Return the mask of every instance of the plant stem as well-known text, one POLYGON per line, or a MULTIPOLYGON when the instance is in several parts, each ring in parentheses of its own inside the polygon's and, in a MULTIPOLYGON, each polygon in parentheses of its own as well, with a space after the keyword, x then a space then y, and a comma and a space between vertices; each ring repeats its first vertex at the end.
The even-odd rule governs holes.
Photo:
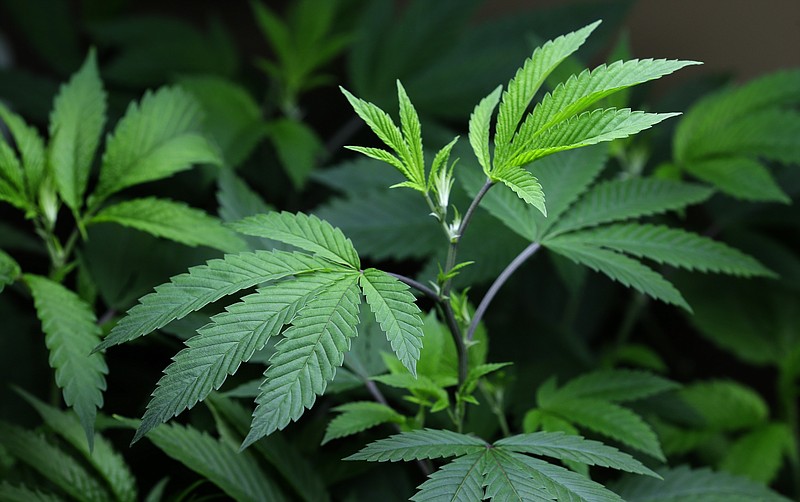
POLYGON ((441 298, 439 296, 434 290, 415 280, 400 274, 392 273, 388 273, 388 274, 409 286, 421 292, 433 300, 437 302, 441 302, 441 298))
POLYGON ((518 255, 509 264, 494 281, 480 303, 473 317, 467 332, 466 338, 467 342, 472 340, 478 325, 496 294, 504 284, 511 276, 523 263, 537 252, 541 245, 537 241, 529 245, 518 255))

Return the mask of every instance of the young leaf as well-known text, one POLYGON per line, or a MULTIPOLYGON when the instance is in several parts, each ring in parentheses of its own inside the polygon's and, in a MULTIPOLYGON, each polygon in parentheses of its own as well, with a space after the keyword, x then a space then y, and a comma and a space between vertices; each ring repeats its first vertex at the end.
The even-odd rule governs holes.
POLYGON ((419 358, 423 335, 422 330, 422 320, 419 314, 420 310, 416 305, 414 296, 408 291, 409 287, 384 272, 374 269, 366 269, 361 276, 360 285, 367 302, 381 328, 385 333, 397 357, 412 374, 416 376, 416 363, 419 358))
POLYGON ((546 43, 535 50, 533 54, 517 72, 515 76, 509 83, 507 89, 503 94, 499 109, 495 137, 496 151, 495 168, 502 167, 508 158, 511 142, 518 125, 525 111, 536 93, 548 75, 565 59, 577 50, 591 33, 601 23, 597 21, 577 31, 559 37, 546 43))
POLYGON ((635 179, 609 181, 597 184, 572 207, 553 227, 548 234, 548 238, 566 232, 610 222, 663 213, 667 211, 680 209, 688 205, 701 202, 708 198, 713 192, 707 188, 699 185, 667 180, 633 178, 635 179))
POLYGON ((56 384, 62 389, 65 403, 74 409, 79 418, 91 451, 94 437, 94 425, 97 408, 103 405, 103 391, 106 387, 105 375, 108 369, 102 355, 98 353, 91 353, 93 347, 99 343, 101 330, 91 309, 81 298, 63 286, 44 277, 26 274, 24 280, 31 290, 37 314, 42 323, 42 329, 45 335, 45 342, 50 352, 49 362, 51 367, 55 369, 56 384))
POLYGON ((354 269, 360 269, 360 261, 358 255, 351 242, 339 229, 313 215, 309 216, 302 213, 293 214, 286 212, 255 215, 229 225, 234 229, 244 234, 259 237, 264 237, 291 245, 313 253, 317 256, 354 269))
POLYGON ((511 157, 503 165, 503 169, 515 166, 520 166, 557 152, 573 149, 628 137, 651 127, 679 113, 648 113, 626 109, 600 109, 571 117, 545 130, 511 157))
POLYGON ((110 496, 103 486, 94 478, 86 470, 80 463, 60 449, 46 441, 41 435, 6 422, 0 421, 0 444, 14 457, 36 470, 44 477, 76 500, 83 500, 91 502, 105 502, 109 500, 110 496))
POLYGON ((0 150, 4 150, 0 159, 0 180, 4 175, 19 194, 27 194, 27 201, 36 201, 39 195, 39 188, 45 173, 46 159, 44 142, 35 128, 28 126, 20 116, 10 111, 4 104, 0 102, 0 118, 7 127, 21 156, 22 162, 22 170, 13 152, 4 139, 0 139, 0 150), (12 158, 15 165, 8 165, 12 158))
POLYGON ((623 402, 636 400, 679 388, 679 384, 648 372, 643 371, 620 369, 610 369, 587 373, 571 380, 558 389, 551 399, 591 398, 617 402, 623 402))
POLYGON ((631 287, 654 298, 683 308, 692 311, 678 290, 658 273, 635 260, 616 252, 576 242, 555 238, 545 241, 544 245, 549 249, 568 258, 577 264, 581 264, 606 275, 611 279, 619 282, 627 287, 631 287))
POLYGON ((197 209, 192 208, 180 202, 151 197, 125 201, 106 207, 91 219, 89 223, 111 222, 144 231, 158 237, 162 237, 191 246, 203 245, 227 252, 236 252, 246 250, 246 244, 236 233, 223 226, 218 220, 197 209))
POLYGON ((483 483, 486 487, 485 492, 486 497, 493 501, 536 502, 549 502, 555 498, 530 472, 526 465, 521 463, 518 455, 510 454, 500 450, 489 450, 484 456, 484 478, 483 483))
POLYGON ((386 405, 373 402, 354 401, 337 407, 333 410, 342 413, 328 423, 322 445, 335 439, 352 435, 384 423, 404 423, 405 417, 386 405))
POLYGON ((130 309, 127 316, 120 320, 102 342, 94 350, 98 351, 143 336, 211 303, 225 296, 255 285, 274 281, 293 276, 335 268, 329 263, 298 253, 256 251, 252 253, 243 253, 209 261, 204 265, 190 268, 188 272, 171 278, 171 282, 156 287, 155 292, 142 297, 139 304, 130 309))
POLYGON ((756 160, 745 157, 724 157, 707 159, 689 162, 682 167, 693 176, 710 184, 722 192, 736 198, 749 201, 760 201, 790 203, 790 198, 781 188, 766 167, 756 160))
POLYGON ((9 255, 0 249, 0 293, 2 292, 5 286, 13 283, 20 276, 21 272, 19 264, 9 255))
MULTIPOLYGON (((238 452, 227 443, 191 427, 177 424, 165 424, 149 432, 148 439, 170 457, 180 462, 216 485, 235 500, 256 502, 267 500, 283 501, 287 500, 279 487, 259 466, 257 461, 250 452, 238 452)), ((129 425, 136 427, 136 421, 126 420, 129 425)))
POLYGON ((441 501, 456 502, 472 502, 484 499, 483 476, 485 452, 474 452, 460 457, 445 465, 428 476, 428 480, 419 486, 418 492, 410 499, 415 502, 437 502, 441 501))
POLYGON ((634 473, 658 477, 655 473, 627 454, 599 442, 585 439, 579 436, 564 434, 560 432, 540 432, 536 433, 517 435, 502 439, 494 443, 495 447, 508 451, 553 457, 562 460, 570 460, 589 465, 596 465, 634 473))
POLYGON ((753 258, 720 242, 678 229, 658 225, 640 224, 619 224, 570 234, 555 238, 559 242, 571 242, 603 247, 677 267, 704 272, 717 272, 747 277, 758 276, 775 277, 773 273, 753 258))
POLYGON ((488 445, 482 439, 446 430, 423 429, 398 434, 373 442, 344 460, 389 461, 403 461, 442 458, 484 452, 488 445))
POLYGON ((685 465, 672 469, 661 469, 657 472, 663 477, 663 481, 636 476, 627 477, 610 487, 629 502, 681 502, 690 500, 700 502, 752 502, 757 500, 761 502, 790 502, 788 499, 770 490, 761 484, 739 477, 724 473, 716 473, 707 468, 693 470, 685 465))
POLYGON ((164 371, 164 376, 160 379, 134 438, 134 443, 153 428, 206 398, 211 391, 220 388, 228 376, 234 374, 241 363, 249 360, 253 353, 263 348, 272 336, 276 336, 285 325, 292 321, 297 312, 311 298, 330 283, 330 278, 315 274, 307 274, 275 283, 259 289, 256 294, 245 296, 241 301, 226 308, 226 312, 213 316, 208 324, 198 330, 198 335, 191 338, 186 342, 186 347, 173 357, 173 361, 164 371))
POLYGON ((344 354, 350 347, 350 339, 355 337, 360 301, 357 283, 359 274, 347 273, 338 276, 302 309, 292 324, 284 333, 284 339, 277 344, 268 369, 264 373, 265 378, 256 401, 258 405, 253 414, 251 429, 243 443, 242 448, 300 418, 305 409, 313 407, 317 395, 323 395, 328 381, 332 380, 338 367, 342 365, 344 354))
POLYGON ((536 208, 545 216, 547 215, 545 204, 545 196, 541 186, 536 178, 528 171, 521 167, 512 167, 492 174, 493 179, 501 182, 513 191, 517 196, 528 204, 532 205, 536 208))
POLYGON ((499 101, 502 90, 502 86, 498 86, 494 91, 480 101, 476 106, 470 117, 469 126, 469 140, 476 157, 483 169, 483 172, 488 176, 492 168, 489 139, 491 117, 499 101))
POLYGON ((49 151, 49 161, 57 188, 62 199, 73 211, 77 211, 83 203, 83 198, 94 157, 106 119, 106 96, 99 74, 94 50, 90 50, 89 54, 80 70, 71 78, 69 82, 61 87, 55 99, 49 125, 50 140, 49 151))
POLYGON ((404 88, 399 80, 397 80, 397 85, 401 124, 401 129, 411 155, 411 162, 410 167, 414 169, 415 178, 424 179, 425 165, 420 122, 419 117, 404 88))
POLYGON ((94 439, 94 448, 90 450, 85 440, 85 434, 79 420, 72 414, 50 406, 24 391, 17 391, 33 406, 42 418, 47 426, 62 437, 86 459, 103 477, 110 487, 115 499, 121 502, 132 502, 137 500, 137 494, 136 481, 122 457, 113 448, 110 442, 100 435, 96 435, 94 439))
POLYGON ((202 112, 195 100, 180 88, 163 88, 154 93, 147 92, 139 105, 132 103, 108 140, 101 166, 99 183, 89 202, 93 206, 98 204, 108 196, 130 186, 167 177, 177 172, 188 169, 195 163, 206 163, 219 164, 221 160, 216 150, 202 134, 202 112))

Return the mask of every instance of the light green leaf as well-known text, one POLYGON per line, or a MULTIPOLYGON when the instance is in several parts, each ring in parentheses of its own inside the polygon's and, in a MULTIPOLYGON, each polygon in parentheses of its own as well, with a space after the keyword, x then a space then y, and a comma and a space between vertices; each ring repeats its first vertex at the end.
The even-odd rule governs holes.
POLYGON ((547 94, 528 116, 522 125, 518 134, 513 143, 514 150, 518 153, 527 149, 543 131, 583 111, 596 102, 626 88, 665 76, 686 66, 700 63, 692 61, 684 61, 660 59, 645 59, 643 60, 618 61, 609 65, 602 65, 592 70, 585 70, 578 75, 573 75, 566 81, 558 85, 552 92, 547 94))
POLYGON ((95 153, 100 140, 106 118, 106 95, 100 79, 95 53, 92 48, 80 70, 66 84, 61 87, 55 99, 49 125, 50 140, 49 151, 49 162, 59 194, 64 201, 75 213, 83 203, 83 198, 95 153))
POLYGON ((596 465, 634 473, 657 477, 657 475, 628 454, 596 441, 585 439, 579 436, 564 434, 560 432, 539 432, 535 433, 516 435, 499 440, 494 443, 495 447, 508 451, 553 457, 562 460, 570 460, 589 465, 596 465))
POLYGON ((665 459, 657 437, 650 426, 636 414, 628 409, 603 400, 586 398, 551 402, 542 408, 548 411, 554 413, 571 422, 595 432, 612 438, 662 461, 665 459))
POLYGON ((581 264, 604 274, 627 287, 631 287, 654 298, 683 308, 690 312, 691 309, 677 289, 659 274, 648 267, 631 258, 616 252, 580 243, 557 239, 545 241, 544 245, 549 249, 568 258, 577 264, 581 264))
POLYGON ((733 474, 742 476, 767 485, 771 484, 779 473, 784 455, 788 456, 794 447, 794 440, 791 430, 787 424, 779 423, 769 423, 752 431, 737 440, 725 454, 719 467, 723 470, 733 474))
POLYGON ((9 502, 60 502, 64 500, 55 494, 27 488, 25 485, 13 486, 7 480, 0 483, 0 499, 9 502))
POLYGON ((0 103, 0 118, 5 124, 10 132, 22 160, 21 168, 14 152, 4 140, 0 139, 0 180, 5 176, 18 195, 28 194, 23 198, 33 202, 38 199, 40 185, 44 176, 46 167, 46 158, 44 142, 36 129, 27 125, 21 117, 10 110, 2 103, 0 103))
POLYGON ((490 124, 492 115, 500 99, 502 90, 502 86, 498 86, 494 91, 480 101, 471 114, 469 124, 469 140, 476 157, 484 171, 487 177, 492 169, 492 165, 490 155, 490 124))
POLYGON ((694 502, 789 502, 789 500, 762 485, 743 478, 724 473, 716 473, 707 468, 693 470, 686 466, 682 466, 672 469, 661 469, 657 471, 663 477, 663 481, 636 476, 627 477, 611 486, 613 490, 622 496, 628 502, 685 502, 690 500, 694 502))
POLYGON ((158 237, 162 237, 191 246, 202 245, 228 252, 242 251, 247 248, 246 244, 236 233, 222 225, 220 221, 200 210, 180 202, 152 197, 125 201, 106 207, 90 220, 91 223, 111 222, 144 231, 158 237))
POLYGON ((492 174, 493 179, 501 182, 513 191, 522 200, 538 209, 545 217, 547 214, 545 203, 545 195, 537 179, 528 171, 520 166, 513 168, 507 168, 500 172, 496 172, 492 174))
POLYGON ((85 458, 94 469, 101 474, 110 487, 115 499, 121 502, 132 502, 137 500, 136 480, 121 455, 114 450, 110 442, 100 435, 95 435, 93 449, 90 450, 85 440, 85 434, 81 424, 75 415, 50 406, 22 390, 17 391, 33 406, 42 418, 47 426, 62 437, 85 458))
POLYGON ((546 43, 535 50, 531 57, 526 61, 509 83, 500 103, 495 138, 496 150, 495 168, 504 166, 510 152, 510 145, 519 123, 534 96, 548 75, 565 59, 577 50, 591 33, 601 23, 597 21, 577 31, 559 37, 546 43))
POLYGON ((401 129, 411 156, 411 163, 408 165, 414 170, 414 179, 425 179, 425 165, 420 122, 419 117, 404 88, 399 80, 396 80, 399 104, 401 125, 401 129))
POLYGON ((582 398, 590 398, 618 402, 635 401, 681 387, 674 382, 648 372, 642 371, 622 369, 609 369, 596 371, 582 375, 571 380, 562 386, 551 398, 552 400, 582 398))
POLYGON ((222 169, 219 173, 218 183, 219 187, 216 195, 216 199, 219 206, 219 217, 226 222, 233 222, 255 214, 264 213, 274 210, 268 203, 242 179, 229 169, 222 169))
MULTIPOLYGON (((216 439, 194 428, 177 424, 164 424, 148 433, 148 439, 166 454, 215 484, 236 501, 288 501, 274 480, 260 468, 256 459, 251 452, 238 452, 223 440, 216 439)), ((127 424, 135 428, 138 424, 132 420, 125 420, 127 424)))
POLYGON ((86 471, 80 463, 60 449, 46 441, 41 435, 6 422, 0 421, 0 443, 11 455, 40 473, 45 478, 61 489, 70 496, 77 500, 93 502, 106 502, 110 499, 110 495, 100 483, 86 471))
POLYGON ((239 302, 227 307, 225 312, 211 317, 210 322, 198 330, 198 334, 185 342, 186 347, 173 357, 173 361, 164 371, 164 376, 159 380, 133 442, 144 436, 148 431, 206 398, 211 391, 220 388, 228 376, 234 374, 242 362, 246 362, 286 325, 292 321, 300 308, 310 299, 331 283, 331 279, 324 274, 308 274, 278 282, 259 289, 257 293, 246 296, 239 302))
POLYGON ((132 103, 108 140, 102 161, 98 186, 88 202, 94 207, 111 194, 130 186, 167 177, 175 173, 189 168, 196 163, 220 164, 221 160, 216 150, 202 134, 202 110, 195 100, 186 92, 178 88, 163 88, 154 93, 147 92, 139 104, 132 103))
POLYGON ((297 190, 303 188, 310 174, 318 164, 319 158, 324 152, 324 146, 314 130, 302 122, 288 119, 277 119, 268 124, 268 132, 282 166, 297 190))
POLYGON ((44 277, 26 274, 24 280, 31 290, 37 314, 42 323, 42 329, 45 335, 45 342, 50 353, 49 364, 55 371, 56 384, 62 389, 65 403, 75 410, 83 427, 90 449, 92 448, 94 433, 94 425, 97 408, 103 405, 103 391, 106 387, 105 375, 109 371, 102 355, 91 351, 100 340, 101 329, 96 322, 96 318, 89 305, 74 293, 63 286, 44 277))
POLYGON ((544 239, 546 239, 559 234, 605 223, 658 214, 701 202, 708 198, 713 193, 708 188, 694 184, 666 180, 642 178, 610 181, 597 184, 572 207, 553 227, 544 239))
POLYGON ((436 430, 426 429, 404 432, 373 442, 344 460, 389 461, 402 461, 430 459, 458 456, 483 452, 487 449, 488 445, 481 439, 447 430, 436 430))
POLYGON ((426 481, 418 487, 419 491, 410 499, 415 502, 472 502, 484 499, 483 477, 483 465, 485 456, 485 452, 477 452, 460 457, 445 465, 428 476, 426 481))
POLYGON ((265 214, 255 215, 229 225, 234 229, 244 234, 259 237, 264 237, 288 244, 313 253, 318 256, 349 267, 355 269, 360 269, 360 261, 358 255, 351 242, 339 229, 313 215, 309 216, 302 213, 274 212, 265 214))
POLYGON ((485 491, 485 496, 493 501, 504 502, 548 502, 556 499, 530 472, 526 465, 520 462, 521 455, 515 455, 499 450, 489 450, 484 455, 483 468, 485 491))
POLYGON ((428 177, 428 189, 433 191, 436 184, 436 179, 442 169, 447 169, 447 164, 452 150, 459 138, 457 135, 452 141, 440 149, 435 156, 430 169, 428 177))
POLYGON ((170 282, 156 287, 155 292, 142 297, 139 304, 128 311, 128 315, 118 322, 95 351, 101 350, 143 336, 211 303, 225 296, 256 285, 312 272, 328 270, 335 267, 330 264, 299 253, 257 251, 235 255, 228 255, 221 259, 211 260, 204 265, 190 268, 188 272, 171 278, 170 282))
POLYGON ((359 274, 347 273, 339 276, 314 298, 310 300, 285 332, 284 337, 275 347, 275 353, 270 359, 270 365, 264 374, 265 378, 256 401, 258 405, 253 414, 252 428, 242 444, 243 448, 298 419, 306 409, 312 407, 318 395, 323 395, 328 382, 332 380, 338 367, 342 365, 344 355, 350 348, 350 340, 356 336, 360 299, 357 283, 359 274))
POLYGON ((360 284, 367 302, 374 315, 376 320, 380 325, 398 358, 412 374, 416 376, 416 364, 420 356, 423 335, 422 330, 422 320, 419 314, 421 310, 416 306, 414 296, 408 291, 409 287, 382 271, 375 269, 366 269, 361 276, 360 284))
POLYGON ((752 389, 736 382, 723 380, 713 380, 705 382, 700 382, 684 387, 680 392, 681 398, 697 411, 704 419, 708 428, 723 431, 733 431, 753 427, 764 422, 768 415, 768 406, 762 397, 752 389))
MULTIPOLYGON (((379 148, 352 146, 346 146, 345 148, 362 154, 370 158, 387 163, 399 170, 402 174, 407 169, 402 162, 393 154, 385 150, 379 148)), ((402 184, 399 183, 392 186, 399 186, 402 184)))
POLYGON ((19 278, 21 271, 19 264, 9 255, 7 253, 0 249, 0 292, 2 292, 5 286, 11 284, 19 278))
POLYGON ((556 237, 553 241, 561 243, 568 242, 602 247, 677 267, 704 272, 715 272, 747 277, 759 276, 776 277, 773 273, 753 258, 724 244, 699 235, 680 230, 658 225, 640 224, 622 224, 602 227, 596 229, 572 233, 564 236, 556 237))
POLYGON ((502 169, 526 164, 556 152, 568 150, 628 137, 653 126, 669 118, 679 115, 679 113, 648 113, 626 109, 600 109, 574 116, 547 129, 537 136, 504 164, 502 169))
POLYGON ((322 445, 335 439, 352 435, 384 423, 404 423, 405 417, 388 406, 373 402, 355 401, 338 406, 333 410, 342 413, 328 423, 322 445))
POLYGON ((722 192, 739 199, 751 201, 772 201, 790 203, 790 198, 781 188, 773 177, 769 170, 756 160, 745 157, 726 157, 724 158, 714 158, 689 162, 683 166, 686 171, 697 178, 711 184, 722 192))

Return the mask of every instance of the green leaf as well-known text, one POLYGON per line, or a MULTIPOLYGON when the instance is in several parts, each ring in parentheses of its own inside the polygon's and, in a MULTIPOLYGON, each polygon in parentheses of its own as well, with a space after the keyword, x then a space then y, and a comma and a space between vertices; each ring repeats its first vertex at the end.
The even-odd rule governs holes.
POLYGON ((337 407, 333 410, 342 413, 328 423, 322 445, 334 439, 352 435, 384 423, 404 423, 405 417, 386 405, 373 402, 354 401, 337 407))
POLYGON ((46 441, 41 435, 6 422, 0 421, 0 443, 11 455, 35 470, 70 496, 77 500, 95 502, 107 502, 110 498, 109 494, 101 484, 85 470, 83 466, 73 458, 60 449, 46 441))
MULTIPOLYGON (((372 159, 387 163, 399 170, 402 174, 406 169, 406 168, 402 161, 398 159, 395 155, 385 150, 378 148, 351 146, 346 146, 345 148, 362 154, 372 159)), ((395 187, 402 186, 404 183, 398 183, 392 186, 395 187)))
POLYGON ((485 493, 486 497, 493 501, 548 502, 555 499, 530 472, 526 465, 521 462, 519 456, 499 450, 489 450, 484 456, 484 478, 483 482, 486 488, 485 493))
POLYGON ((274 210, 258 193, 248 186, 246 182, 229 169, 222 169, 219 173, 218 183, 219 187, 216 196, 219 207, 219 217, 226 222, 233 222, 255 214, 264 213, 274 210))
POLYGON ((612 403, 598 399, 583 398, 557 401, 548 404, 542 408, 556 414, 569 421, 600 434, 610 437, 660 460, 665 460, 657 437, 650 426, 632 411, 612 403))
POLYGON ((707 188, 699 185, 667 180, 634 178, 635 179, 608 181, 597 184, 572 207, 553 227, 548 234, 548 238, 559 234, 605 223, 663 213, 672 210, 680 209, 688 205, 701 202, 708 198, 713 192, 707 188))
POLYGON ((492 169, 492 165, 490 155, 490 146, 489 142, 491 117, 500 99, 502 90, 502 86, 498 86, 494 91, 480 101, 476 106, 470 117, 469 126, 469 140, 476 157, 484 171, 487 177, 492 169))
POLYGON ((360 269, 360 261, 358 255, 351 242, 339 229, 313 215, 309 216, 302 213, 273 212, 265 214, 255 215, 229 225, 234 229, 244 234, 259 237, 264 237, 288 244, 313 253, 317 256, 354 269, 360 269))
POLYGON ((715 158, 689 162, 683 166, 686 171, 697 178, 711 184, 720 191, 738 199, 750 201, 760 201, 790 203, 790 198, 781 188, 767 169, 758 161, 745 157, 728 157, 726 158, 715 158))
POLYGON ((441 501, 454 502, 472 502, 484 499, 483 477, 483 465, 485 456, 485 452, 476 452, 457 458, 429 475, 427 480, 418 487, 419 491, 410 500, 417 502, 437 502, 441 501))
POLYGON ((171 278, 171 282, 156 287, 155 292, 142 297, 139 304, 128 311, 128 315, 118 322, 95 351, 101 350, 145 335, 168 324, 225 296, 256 285, 307 273, 328 270, 333 268, 330 264, 299 253, 257 251, 235 255, 228 255, 221 259, 211 260, 204 265, 190 268, 188 272, 171 278))
POLYGON ((705 421, 708 428, 724 431, 733 431, 749 428, 762 423, 768 418, 768 408, 766 402, 759 394, 750 388, 732 381, 718 380, 713 380, 694 384, 684 387, 680 392, 680 397, 699 413, 705 421))
POLYGON ((525 61, 514 77, 509 83, 500 103, 495 137, 496 151, 495 168, 502 166, 508 158, 511 142, 521 119, 534 96, 548 75, 565 59, 577 50, 601 22, 597 21, 581 29, 559 37, 546 43, 535 50, 531 57, 525 61))
POLYGON ((545 217, 547 214, 545 203, 545 196, 541 186, 536 178, 528 171, 520 166, 513 168, 507 168, 500 172, 493 173, 492 176, 495 181, 500 181, 513 191, 522 200, 538 209, 545 217))
POLYGON ((228 252, 242 251, 247 248, 246 244, 236 233, 222 225, 220 221, 200 210, 180 202, 152 197, 125 201, 106 207, 91 219, 89 223, 111 222, 144 231, 158 237, 162 237, 191 246, 202 245, 228 252))
POLYGON ((397 86, 401 125, 402 132, 411 155, 411 163, 408 165, 413 168, 415 179, 425 179, 425 165, 420 122, 419 117, 404 88, 399 80, 396 81, 397 86))
POLYGON ((618 402, 635 401, 681 387, 674 382, 648 372, 643 371, 620 369, 610 369, 587 373, 571 380, 562 386, 551 398, 552 400, 582 398, 590 398, 618 402))
POLYGON ((324 152, 324 146, 314 130, 302 122, 288 119, 277 119, 268 124, 268 132, 282 166, 297 190, 303 188, 309 176, 317 165, 320 157, 324 152))
POLYGON ((85 440, 85 434, 82 426, 78 419, 72 414, 50 406, 22 390, 17 391, 33 406, 49 428, 61 436, 87 460, 109 485, 117 501, 124 502, 132 502, 137 500, 136 480, 120 454, 114 450, 110 442, 100 435, 95 435, 93 449, 90 450, 85 440))
POLYGON ((347 273, 337 277, 314 298, 310 300, 285 332, 284 339, 277 344, 268 369, 264 373, 265 378, 256 401, 258 405, 253 414, 251 429, 242 446, 246 447, 262 437, 287 426, 290 421, 297 421, 306 409, 312 407, 318 395, 323 395, 328 381, 332 380, 338 367, 342 365, 344 355, 350 348, 350 340, 356 336, 360 299, 357 283, 359 274, 347 273))
POLYGON ((576 242, 556 238, 545 241, 544 245, 549 249, 568 258, 577 264, 581 264, 604 274, 627 287, 631 287, 654 298, 683 308, 690 312, 691 309, 677 289, 659 274, 651 269, 635 260, 616 252, 576 242))
POLYGON ((787 424, 779 423, 771 423, 751 431, 737 440, 726 453, 719 467, 723 470, 733 474, 742 476, 767 485, 771 484, 779 473, 784 455, 788 456, 794 447, 793 444, 794 440, 791 430, 787 424))
POLYGON ((0 158, 0 180, 4 175, 19 194, 27 194, 27 200, 31 202, 36 201, 39 195, 39 188, 44 177, 46 168, 46 156, 44 142, 36 129, 27 125, 21 117, 7 108, 4 104, 0 103, 0 118, 7 126, 22 160, 22 170, 19 169, 19 164, 13 152, 4 140, 0 140, 0 153, 4 158, 0 158), (13 165, 8 164, 13 161, 13 165))
POLYGON ((101 166, 98 186, 89 201, 89 205, 96 205, 110 195, 130 186, 164 178, 189 168, 196 163, 220 164, 221 160, 216 150, 202 134, 202 110, 195 100, 186 92, 178 88, 163 88, 154 93, 146 92, 140 104, 132 103, 108 140, 101 166))
POLYGON ((13 486, 7 480, 0 483, 0 499, 10 502, 61 502, 63 499, 55 494, 27 488, 25 485, 13 486))
POLYGON ((45 335, 45 342, 50 353, 49 364, 55 371, 56 384, 62 389, 65 403, 77 412, 91 450, 94 434, 94 425, 97 408, 103 405, 103 391, 106 387, 105 375, 109 371, 102 355, 91 351, 99 341, 101 330, 89 305, 74 293, 61 285, 41 276, 26 274, 24 280, 31 290, 37 314, 42 323, 42 329, 45 335))
POLYGON ((206 398, 211 391, 220 388, 228 376, 234 374, 242 363, 247 361, 287 324, 291 322, 306 302, 330 284, 331 279, 319 274, 307 274, 275 283, 259 289, 257 293, 246 296, 239 302, 227 307, 225 312, 211 317, 210 322, 198 330, 198 334, 185 342, 186 347, 173 357, 173 361, 164 371, 164 376, 159 380, 133 442, 144 436, 148 431, 206 398))
POLYGON ((377 321, 380 325, 398 358, 412 374, 416 376, 416 364, 420 356, 423 335, 422 330, 422 320, 419 315, 420 311, 416 305, 414 296, 408 291, 409 287, 382 271, 375 269, 366 269, 360 277, 360 285, 367 302, 377 321))
MULTIPOLYGON (((191 427, 177 424, 164 424, 148 433, 148 439, 166 454, 212 482, 237 501, 282 501, 287 500, 278 486, 259 466, 257 461, 251 452, 238 452, 226 442, 212 437, 205 433, 191 427)), ((133 428, 138 427, 135 420, 124 421, 133 428)))
POLYGON ((402 461, 432 459, 466 455, 472 453, 484 452, 488 446, 482 439, 446 430, 436 430, 426 429, 404 432, 373 442, 344 460, 389 461, 402 461))
POLYGON ((518 134, 513 143, 514 149, 518 153, 528 148, 543 131, 583 111, 596 102, 626 88, 665 76, 686 66, 700 63, 692 61, 684 61, 660 59, 645 59, 643 60, 618 61, 609 65, 602 65, 592 70, 585 70, 578 75, 573 75, 566 81, 558 85, 552 92, 547 94, 528 116, 521 126, 518 134))
POLYGON ((499 440, 494 443, 495 447, 514 452, 553 457, 562 460, 570 460, 589 465, 596 465, 639 474, 643 474, 657 477, 655 473, 627 454, 599 442, 585 439, 579 436, 564 434, 560 432, 538 432, 536 433, 516 435, 499 440))
POLYGON ((19 265, 12 257, 2 250, 0 248, 0 292, 2 292, 5 286, 11 284, 17 280, 21 273, 21 269, 19 265))
POLYGON ((599 246, 671 266, 704 272, 715 272, 747 277, 759 276, 776 277, 773 273, 753 258, 724 244, 699 235, 680 230, 658 225, 642 224, 622 224, 603 227, 591 230, 573 233, 555 238, 554 241, 561 243, 568 242, 582 245, 599 246))
POLYGON ((717 473, 706 468, 693 470, 685 465, 672 469, 662 469, 657 472, 664 477, 663 481, 636 476, 627 477, 610 487, 629 502, 682 502, 690 500, 694 502, 789 502, 789 500, 762 485, 743 478, 724 473, 717 473))
POLYGON ((95 53, 92 48, 80 70, 71 78, 69 82, 61 87, 55 99, 49 125, 50 140, 49 151, 49 162, 59 194, 64 201, 74 212, 78 211, 83 202, 83 198, 94 157, 106 119, 106 95, 100 79, 95 53))
POLYGON ((628 137, 651 127, 669 118, 679 115, 679 113, 648 113, 626 109, 600 109, 574 116, 547 129, 537 136, 503 165, 503 170, 509 167, 523 165, 557 152, 573 149, 628 137))

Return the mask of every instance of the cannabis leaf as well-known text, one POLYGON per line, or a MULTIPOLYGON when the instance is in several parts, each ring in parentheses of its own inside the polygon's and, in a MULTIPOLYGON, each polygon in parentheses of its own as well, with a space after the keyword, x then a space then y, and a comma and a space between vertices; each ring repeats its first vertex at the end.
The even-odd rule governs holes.
POLYGON ((0 248, 0 293, 2 292, 5 286, 11 284, 20 276, 21 272, 20 266, 12 257, 2 250, 0 248))
POLYGON ((0 118, 5 124, 10 132, 19 153, 19 157, 4 138, 0 138, 0 200, 4 200, 27 213, 28 216, 36 213, 40 186, 45 174, 46 158, 44 142, 35 128, 28 126, 22 118, 9 110, 4 104, 0 103, 0 118))
POLYGON ((541 455, 563 460, 574 460, 590 465, 598 465, 635 473, 658 477, 655 473, 630 456, 611 447, 576 436, 545 432, 512 436, 498 441, 491 445, 475 437, 444 430, 423 429, 399 434, 372 443, 345 460, 390 461, 432 459, 446 457, 458 457, 429 476, 412 499, 416 501, 441 500, 462 501, 489 498, 496 500, 571 500, 579 502, 592 500, 615 501, 621 500, 601 485, 582 476, 527 455, 541 455))
POLYGON ((385 423, 401 423, 405 422, 405 417, 390 407, 379 403, 360 401, 356 401, 337 406, 333 410, 341 413, 328 424, 322 444, 338 438, 345 437, 385 423))

